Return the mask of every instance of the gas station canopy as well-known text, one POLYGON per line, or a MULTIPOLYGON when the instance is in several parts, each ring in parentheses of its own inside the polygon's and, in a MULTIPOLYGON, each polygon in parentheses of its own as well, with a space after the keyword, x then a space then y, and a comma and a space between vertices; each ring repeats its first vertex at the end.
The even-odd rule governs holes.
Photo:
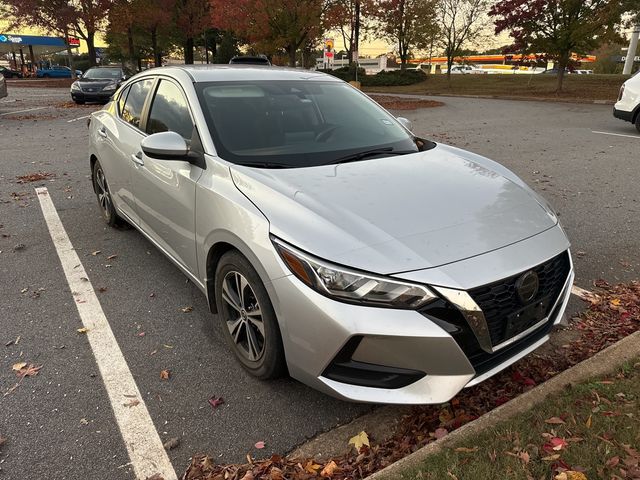
MULTIPOLYGON (((59 37, 10 34, 6 34, 0 33, 0 55, 9 53, 18 54, 22 49, 32 50, 35 55, 43 55, 57 53, 66 50, 67 44, 64 39, 59 37)), ((80 41, 76 38, 68 38, 70 48, 78 48, 80 41)))

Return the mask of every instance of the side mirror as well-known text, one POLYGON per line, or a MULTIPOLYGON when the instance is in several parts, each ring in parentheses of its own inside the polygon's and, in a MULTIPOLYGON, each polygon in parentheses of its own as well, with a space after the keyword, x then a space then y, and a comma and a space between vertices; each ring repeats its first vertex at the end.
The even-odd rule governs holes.
POLYGON ((141 149, 146 155, 152 158, 168 160, 187 160, 188 148, 186 142, 182 136, 174 132, 168 131, 166 132, 161 132, 150 135, 141 141, 141 149))
POLYGON ((411 132, 413 127, 412 126, 412 122, 406 118, 404 117, 397 117, 398 122, 406 129, 411 132))

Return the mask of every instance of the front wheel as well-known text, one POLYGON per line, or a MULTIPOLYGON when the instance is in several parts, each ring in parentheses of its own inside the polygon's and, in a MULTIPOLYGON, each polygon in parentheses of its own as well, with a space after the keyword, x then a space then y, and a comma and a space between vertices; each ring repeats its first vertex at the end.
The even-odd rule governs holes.
POLYGON ((635 126, 639 133, 640 131, 640 114, 639 112, 636 116, 635 125, 635 126))
POLYGON ((215 281, 215 293, 221 327, 224 335, 238 360, 249 373, 260 379, 270 379, 282 376, 286 371, 285 358, 277 319, 267 292, 258 274, 246 258, 236 251, 231 251, 222 256, 216 268, 215 281))
POLYGON ((79 105, 84 105, 85 103, 85 101, 81 100, 74 100, 75 103, 79 105))

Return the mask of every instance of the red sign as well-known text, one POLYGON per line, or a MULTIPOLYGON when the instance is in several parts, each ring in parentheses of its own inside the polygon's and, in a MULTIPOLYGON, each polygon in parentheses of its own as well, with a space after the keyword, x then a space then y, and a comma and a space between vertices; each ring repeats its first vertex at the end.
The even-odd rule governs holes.
POLYGON ((70 37, 66 39, 69 46, 73 46, 78 47, 80 46, 80 38, 70 37))
POLYGON ((325 52, 326 59, 327 58, 333 58, 335 53, 327 51, 329 52, 325 52))

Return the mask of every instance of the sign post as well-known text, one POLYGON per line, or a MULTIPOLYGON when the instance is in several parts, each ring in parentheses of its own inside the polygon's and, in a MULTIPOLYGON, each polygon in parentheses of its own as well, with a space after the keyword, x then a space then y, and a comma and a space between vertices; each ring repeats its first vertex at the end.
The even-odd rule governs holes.
POLYGON ((334 58, 334 38, 325 38, 323 44, 324 42, 323 55, 323 69, 333 68, 334 58))

